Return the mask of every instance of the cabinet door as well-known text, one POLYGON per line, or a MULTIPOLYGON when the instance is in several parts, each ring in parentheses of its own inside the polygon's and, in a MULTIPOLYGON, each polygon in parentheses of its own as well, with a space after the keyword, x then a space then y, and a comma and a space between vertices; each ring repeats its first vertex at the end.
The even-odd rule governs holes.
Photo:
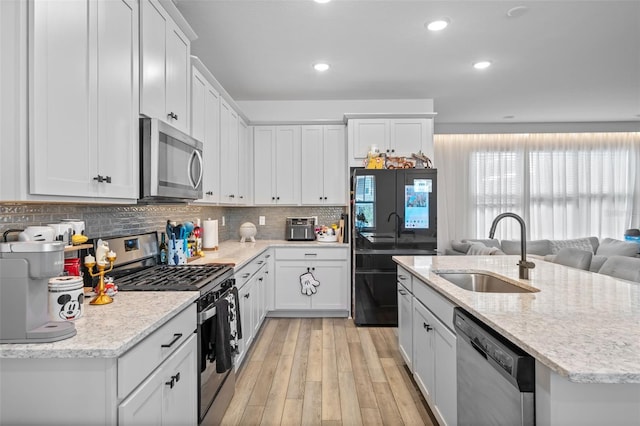
POLYGON ((300 278, 302 274, 307 272, 308 262, 292 261, 278 261, 276 264, 275 287, 275 310, 288 310, 309 309, 311 305, 311 296, 302 293, 301 289, 300 278))
POLYGON ((224 99, 220 100, 220 125, 221 129, 220 134, 220 188, 221 193, 220 202, 228 204, 236 204, 238 195, 238 119, 237 115, 224 99))
POLYGON ((166 120, 166 109, 165 87, 166 81, 165 62, 166 46, 167 18, 163 9, 158 2, 149 0, 141 0, 140 35, 141 78, 140 103, 140 112, 150 117, 156 117, 166 120))
POLYGON ((206 80, 196 68, 192 66, 191 91, 191 136, 200 141, 204 141, 205 137, 205 96, 207 92, 208 84, 206 80))
MULTIPOLYGON (((302 188, 301 201, 303 205, 313 205, 324 204, 325 193, 324 182, 325 162, 324 149, 323 126, 317 126, 302 126, 301 131, 301 182, 302 188)), ((342 190, 344 190, 344 184, 342 190)))
POLYGON ((203 149, 204 164, 203 175, 203 197, 202 201, 210 203, 217 203, 220 199, 220 97, 217 91, 207 84, 204 89, 204 107, 203 120, 204 130, 203 149))
POLYGON ((248 126, 238 115, 238 197, 238 204, 242 205, 251 204, 250 193, 249 178, 252 177, 252 166, 251 155, 249 147, 249 137, 248 126))
POLYGON ((29 39, 31 76, 29 105, 30 117, 30 168, 30 193, 37 194, 80 196, 95 195, 98 183, 92 180, 98 171, 95 133, 96 107, 90 101, 95 98, 95 81, 92 72, 95 63, 90 63, 93 37, 90 33, 89 4, 88 0, 73 0, 64 2, 47 2, 41 1, 30 3, 30 13, 31 31, 29 39))
POLYGON ((118 423, 122 425, 192 425, 197 424, 197 350, 196 335, 191 335, 180 348, 165 361, 118 406, 118 423))
POLYGON ((347 290, 349 287, 347 268, 347 261, 328 261, 322 262, 318 261, 311 264, 312 267, 311 272, 319 284, 316 288, 317 292, 311 296, 311 308, 315 310, 337 310, 348 309, 347 290))
POLYGON ((435 358, 433 322, 429 312, 417 299, 413 299, 413 352, 414 356, 412 357, 413 365, 413 374, 417 384, 428 399, 434 400, 435 382, 434 372, 435 364, 435 358))
POLYGON ((254 313, 254 300, 258 297, 255 293, 255 283, 256 279, 254 275, 238 292, 240 312, 242 324, 242 331, 245 351, 249 349, 254 337, 254 321, 253 317, 254 313))
POLYGON ((138 6, 134 0, 118 0, 107 2, 95 2, 98 9, 97 42, 97 56, 98 66, 97 93, 98 129, 97 134, 98 154, 98 175, 111 177, 111 183, 98 183, 98 195, 103 197, 120 198, 137 198, 139 178, 138 145, 139 141, 138 70, 138 6))
POLYGON ((391 156, 401 156, 410 157, 411 154, 420 151, 424 151, 427 139, 427 119, 415 118, 417 119, 394 119, 390 120, 390 143, 389 147, 391 156))
POLYGON ((322 155, 323 163, 323 183, 324 203, 334 205, 343 205, 347 204, 347 192, 346 188, 348 188, 347 171, 345 129, 344 125, 338 125, 334 126, 325 126, 323 130, 323 138, 324 142, 322 155))
POLYGON ((254 127, 254 139, 253 143, 254 147, 254 204, 259 205, 270 205, 275 203, 275 175, 274 171, 276 167, 275 160, 275 127, 271 126, 254 127))
POLYGON ((453 425, 457 424, 457 372, 456 367, 456 337, 454 333, 447 328, 444 324, 434 317, 432 318, 436 326, 434 330, 435 352, 435 400, 436 408, 442 417, 448 425, 453 425))
POLYGON ((166 109, 164 119, 185 133, 189 133, 188 106, 189 97, 190 43, 188 39, 177 26, 173 21, 168 21, 167 37, 166 42, 166 109))
POLYGON ((402 284, 398 283, 397 285, 398 293, 398 329, 399 349, 410 371, 413 371, 412 363, 413 349, 413 297, 409 291, 402 284))
POLYGON ((376 145, 382 153, 387 151, 389 143, 389 120, 385 119, 353 119, 354 133, 354 139, 352 142, 352 154, 354 158, 365 159, 372 145, 376 145))
POLYGON ((276 129, 276 151, 275 158, 277 167, 274 171, 276 178, 275 186, 276 190, 276 200, 277 204, 283 204, 296 205, 300 203, 300 126, 278 126, 276 129))

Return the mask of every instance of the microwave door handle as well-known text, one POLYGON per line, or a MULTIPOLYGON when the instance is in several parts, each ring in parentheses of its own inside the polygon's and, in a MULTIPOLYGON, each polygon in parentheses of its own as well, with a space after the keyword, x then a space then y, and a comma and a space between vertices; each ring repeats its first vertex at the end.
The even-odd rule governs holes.
POLYGON ((198 150, 194 150, 191 155, 190 160, 188 164, 188 171, 187 169, 189 179, 194 189, 199 186, 202 179, 203 173, 203 164, 202 157, 198 150), (192 177, 192 165, 196 157, 199 164, 199 175, 195 181, 192 177))

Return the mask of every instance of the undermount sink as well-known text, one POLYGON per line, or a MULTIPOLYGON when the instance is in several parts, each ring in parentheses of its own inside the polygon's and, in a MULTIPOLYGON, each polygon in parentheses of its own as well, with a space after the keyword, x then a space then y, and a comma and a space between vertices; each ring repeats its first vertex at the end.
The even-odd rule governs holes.
POLYGON ((440 273, 436 272, 437 275, 463 289, 474 292, 497 293, 530 293, 540 291, 536 289, 529 289, 518 286, 497 277, 491 275, 480 273, 440 273))

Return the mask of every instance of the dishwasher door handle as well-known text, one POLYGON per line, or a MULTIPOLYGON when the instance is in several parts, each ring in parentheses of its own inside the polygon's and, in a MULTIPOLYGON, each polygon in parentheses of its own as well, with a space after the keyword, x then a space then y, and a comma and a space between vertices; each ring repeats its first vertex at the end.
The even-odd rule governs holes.
POLYGON ((479 346, 474 342, 471 340, 469 340, 469 342, 474 349, 482 356, 486 359, 487 359, 487 355, 485 351, 479 346))

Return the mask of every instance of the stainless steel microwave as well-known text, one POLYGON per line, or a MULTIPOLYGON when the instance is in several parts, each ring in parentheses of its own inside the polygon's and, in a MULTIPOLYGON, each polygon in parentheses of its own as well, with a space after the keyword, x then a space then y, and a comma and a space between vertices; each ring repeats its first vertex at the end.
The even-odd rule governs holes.
POLYGON ((202 154, 203 144, 199 141, 157 118, 140 118, 140 167, 141 178, 140 201, 155 202, 184 202, 202 198, 203 159, 202 154))

